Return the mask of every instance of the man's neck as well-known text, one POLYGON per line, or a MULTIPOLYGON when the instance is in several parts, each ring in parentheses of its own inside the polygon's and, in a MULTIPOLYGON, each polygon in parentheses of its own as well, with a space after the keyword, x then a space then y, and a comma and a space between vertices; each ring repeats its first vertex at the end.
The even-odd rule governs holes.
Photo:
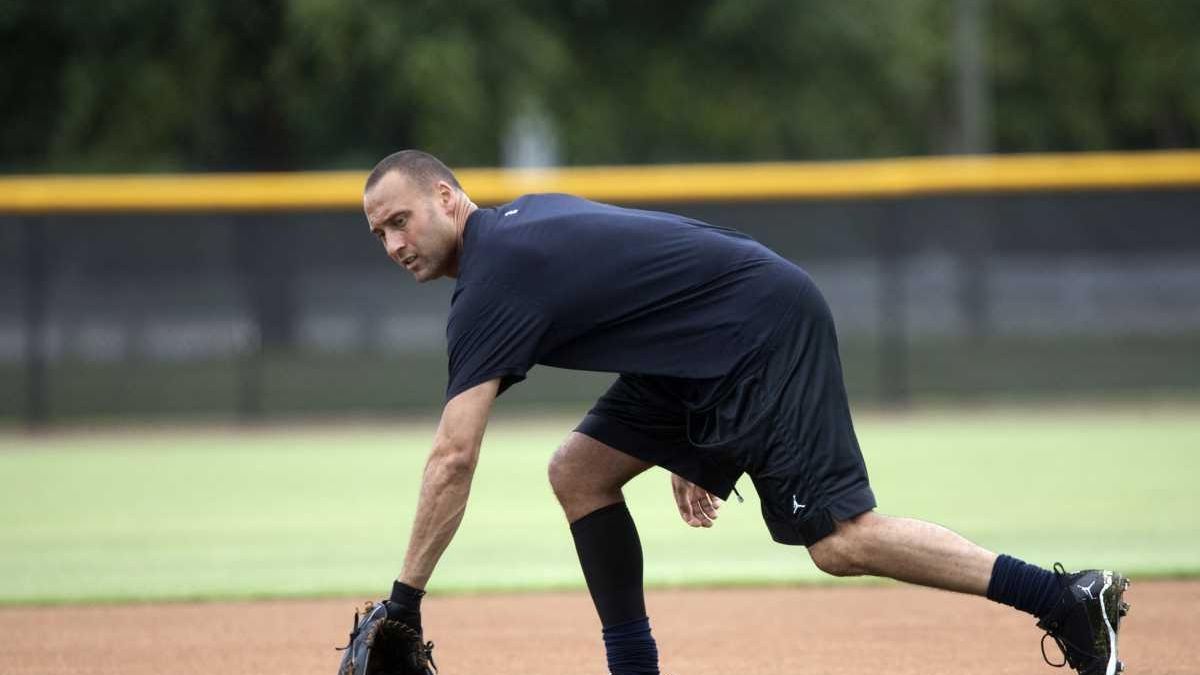
POLYGON ((462 245, 463 237, 465 230, 465 226, 470 214, 479 208, 463 193, 458 205, 455 207, 454 220, 456 228, 456 233, 460 250, 462 245))
POLYGON ((478 209, 477 205, 472 202, 463 192, 455 207, 453 216, 456 232, 456 243, 455 260, 452 272, 446 273, 448 277, 457 279, 464 245, 465 226, 470 215, 478 209))

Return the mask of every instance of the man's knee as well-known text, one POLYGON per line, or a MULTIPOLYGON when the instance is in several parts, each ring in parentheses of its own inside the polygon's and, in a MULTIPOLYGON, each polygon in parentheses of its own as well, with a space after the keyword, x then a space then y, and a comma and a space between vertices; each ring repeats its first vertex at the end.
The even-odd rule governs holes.
POLYGON ((557 449, 552 455, 548 467, 548 478, 553 492, 561 504, 577 492, 577 472, 572 470, 570 461, 567 455, 566 444, 557 449))
POLYGON ((570 517, 583 515, 593 510, 622 499, 621 487, 635 476, 649 468, 650 464, 623 453, 583 434, 573 431, 553 455, 548 466, 548 477, 555 495, 570 517))
POLYGON ((587 499, 591 494, 618 492, 624 481, 616 478, 610 478, 606 469, 592 444, 597 443, 573 433, 560 446, 552 455, 548 467, 548 478, 555 495, 562 504, 587 499))
POLYGON ((845 521, 837 521, 835 531, 808 548, 810 556, 817 567, 828 574, 839 577, 858 576, 870 573, 869 560, 869 543, 870 531, 874 521, 874 513, 868 512, 845 521))

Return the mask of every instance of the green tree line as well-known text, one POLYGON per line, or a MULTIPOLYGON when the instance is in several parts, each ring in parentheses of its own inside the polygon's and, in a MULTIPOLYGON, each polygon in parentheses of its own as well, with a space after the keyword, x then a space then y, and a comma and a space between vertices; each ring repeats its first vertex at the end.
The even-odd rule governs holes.
MULTIPOLYGON (((57 0, 0 0, 0 172, 268 170, 365 168, 391 149, 424 147, 457 166, 499 164, 517 121, 537 118, 548 124, 559 161, 574 164, 850 158, 942 153, 954 148, 957 124, 954 2, 950 0, 669 0, 636 3, 617 0, 462 0, 458 2, 343 0, 57 0)), ((990 111, 986 134, 989 147, 1004 152, 1196 147, 1200 139, 1200 3, 1194 0, 985 0, 979 48, 990 111)))

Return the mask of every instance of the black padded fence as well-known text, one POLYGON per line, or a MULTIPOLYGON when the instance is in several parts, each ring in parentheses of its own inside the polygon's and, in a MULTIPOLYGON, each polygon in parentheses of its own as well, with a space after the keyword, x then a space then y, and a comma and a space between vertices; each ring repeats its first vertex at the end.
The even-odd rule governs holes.
MULTIPOLYGON (((256 419, 299 415, 390 414, 439 408, 446 377, 444 327, 452 281, 419 285, 385 258, 357 209, 316 212, 42 214, 0 216, 0 411, 4 423, 40 425, 94 418, 175 418, 256 419)), ((826 294, 838 321, 843 358, 852 402, 885 405, 1005 398, 1190 397, 1200 393, 1200 190, 1166 189, 986 194, 888 199, 794 200, 636 204, 678 212, 745 231, 809 270, 826 294)), ((539 368, 503 398, 518 405, 575 405, 595 398, 613 376, 539 368)))

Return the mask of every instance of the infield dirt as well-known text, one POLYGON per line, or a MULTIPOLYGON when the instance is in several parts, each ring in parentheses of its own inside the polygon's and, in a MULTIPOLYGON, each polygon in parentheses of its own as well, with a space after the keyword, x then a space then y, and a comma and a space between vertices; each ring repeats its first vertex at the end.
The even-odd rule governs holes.
MULTIPOLYGON (((757 675, 812 674, 843 675, 1019 675, 1058 673, 1043 662, 1032 618, 980 599, 908 586, 652 591, 648 603, 666 674, 675 675, 714 675, 740 671, 757 675)), ((333 675, 340 655, 333 648, 344 644, 357 599, 0 608, 0 673, 18 675, 150 675, 171 674, 271 675, 333 675)), ((606 672, 597 623, 585 592, 428 598, 425 603, 425 624, 441 675, 601 675, 606 672)), ((1200 582, 1136 582, 1127 595, 1133 608, 1122 628, 1121 654, 1130 675, 1195 675, 1200 672, 1200 653, 1190 642, 1200 630, 1200 582)), ((1047 649, 1056 660, 1059 653, 1048 640, 1047 649)))

